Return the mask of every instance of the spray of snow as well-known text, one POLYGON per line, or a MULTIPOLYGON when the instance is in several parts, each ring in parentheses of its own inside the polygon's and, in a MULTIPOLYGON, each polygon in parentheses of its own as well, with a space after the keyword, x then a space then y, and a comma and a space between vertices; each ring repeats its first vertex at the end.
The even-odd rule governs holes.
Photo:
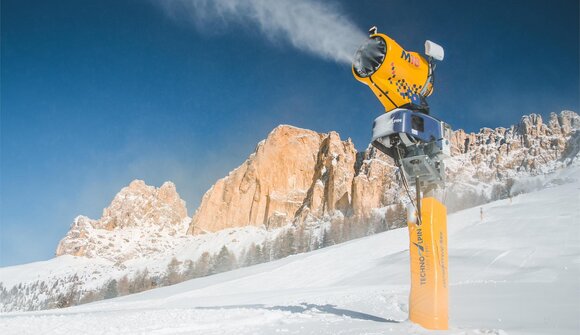
POLYGON ((357 47, 365 37, 364 33, 353 24, 335 5, 309 0, 281 0, 277 1, 255 0, 155 0, 171 17, 188 19, 199 28, 218 28, 232 24, 245 24, 250 23, 271 41, 275 42, 281 40, 288 42, 297 49, 326 59, 349 64, 357 47))

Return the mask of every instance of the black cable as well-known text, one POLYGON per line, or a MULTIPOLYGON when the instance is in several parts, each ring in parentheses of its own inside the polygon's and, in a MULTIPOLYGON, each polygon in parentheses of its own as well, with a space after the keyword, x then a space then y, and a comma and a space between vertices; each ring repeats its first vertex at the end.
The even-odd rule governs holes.
MULTIPOLYGON (((409 186, 401 164, 401 158, 400 149, 397 145, 395 148, 397 159, 395 159, 395 163, 399 170, 399 171, 403 185, 403 186, 412 205, 414 206, 419 224, 421 225, 422 221, 420 216, 418 212, 418 208, 415 202, 414 202, 409 190, 409 186)), ((419 199, 416 200, 419 201, 419 199)))
MULTIPOLYGON (((433 61, 431 57, 429 59, 429 73, 427 79, 427 83, 430 83, 429 91, 425 91, 424 94, 420 94, 424 97, 428 97, 432 92, 434 88, 434 75, 436 67, 436 63, 434 62, 433 61)), ((426 83, 424 89, 428 88, 427 87, 427 84, 426 83)))

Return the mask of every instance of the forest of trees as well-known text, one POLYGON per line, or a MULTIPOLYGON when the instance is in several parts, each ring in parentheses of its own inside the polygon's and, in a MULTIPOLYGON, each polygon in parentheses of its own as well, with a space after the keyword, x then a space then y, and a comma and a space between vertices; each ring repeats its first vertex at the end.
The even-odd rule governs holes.
POLYGON ((463 190, 460 192, 453 192, 453 185, 447 190, 444 199, 448 212, 450 213, 469 208, 475 207, 494 201, 513 197, 528 191, 528 188, 532 189, 533 187, 521 182, 517 185, 520 187, 514 187, 516 184, 516 180, 512 178, 508 178, 503 183, 496 183, 492 185, 491 190, 488 195, 481 190, 477 191, 476 189, 468 190, 463 190))
POLYGON ((405 225, 405 211, 402 205, 396 205, 388 209, 385 214, 365 224, 358 223, 348 217, 327 226, 316 234, 302 226, 290 227, 277 234, 275 237, 266 239, 262 244, 252 244, 237 256, 224 245, 218 253, 212 254, 205 252, 199 258, 180 261, 174 257, 168 264, 166 269, 162 275, 151 274, 147 268, 132 275, 110 280, 96 290, 83 290, 79 277, 75 276, 59 279, 49 286, 43 280, 26 285, 20 284, 9 289, 0 284, 0 297, 4 311, 13 310, 34 310, 60 308, 141 292, 158 287, 172 285, 187 280, 206 276, 279 259, 295 254, 311 251, 368 235, 374 234, 405 225))
MULTIPOLYGON (((9 289, 0 284, 0 297, 2 311, 19 310, 32 310, 60 308, 141 292, 158 287, 176 284, 186 280, 202 277, 239 268, 276 260, 291 255, 315 250, 358 238, 392 229, 406 226, 406 211, 401 203, 390 206, 384 213, 376 215, 364 223, 360 223, 358 219, 348 216, 331 223, 322 224, 322 230, 308 230, 304 225, 292 226, 259 244, 252 244, 237 256, 224 245, 219 252, 212 254, 206 252, 196 259, 179 260, 174 258, 169 262, 166 269, 161 275, 152 273, 146 268, 129 276, 110 280, 97 289, 88 291, 81 288, 81 281, 76 275, 59 279, 49 285, 40 280, 30 284, 20 284, 9 289)), ((489 196, 476 191, 446 194, 446 202, 450 212, 479 205, 500 199, 504 199, 525 192, 525 187, 520 186, 520 191, 514 190, 515 180, 509 179, 504 183, 494 185, 489 196)))

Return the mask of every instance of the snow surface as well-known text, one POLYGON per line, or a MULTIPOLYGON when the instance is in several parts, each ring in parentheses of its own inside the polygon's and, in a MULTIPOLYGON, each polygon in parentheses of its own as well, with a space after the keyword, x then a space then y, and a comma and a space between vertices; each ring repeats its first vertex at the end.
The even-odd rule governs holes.
POLYGON ((34 312, 16 312, 0 314, 0 334, 7 334, 270 334, 506 334, 580 334, 580 167, 575 167, 560 173, 562 183, 554 183, 547 189, 482 206, 484 219, 480 220, 480 207, 449 215, 450 331, 431 332, 407 321, 409 284, 408 234, 406 228, 394 230, 308 253, 291 256, 281 260, 190 281, 133 295, 65 309, 34 312))

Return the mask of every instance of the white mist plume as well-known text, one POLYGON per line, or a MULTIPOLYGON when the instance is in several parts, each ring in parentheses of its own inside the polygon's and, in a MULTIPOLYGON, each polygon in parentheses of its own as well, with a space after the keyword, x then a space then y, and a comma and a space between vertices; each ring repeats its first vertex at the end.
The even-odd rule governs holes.
POLYGON ((232 22, 239 23, 252 23, 268 38, 273 41, 282 39, 289 42, 298 49, 323 58, 350 64, 352 57, 358 46, 367 37, 352 22, 335 7, 327 3, 320 3, 313 0, 164 0, 156 0, 170 15, 177 17, 185 16, 201 27, 209 22, 215 26, 215 22, 225 24, 232 22))

